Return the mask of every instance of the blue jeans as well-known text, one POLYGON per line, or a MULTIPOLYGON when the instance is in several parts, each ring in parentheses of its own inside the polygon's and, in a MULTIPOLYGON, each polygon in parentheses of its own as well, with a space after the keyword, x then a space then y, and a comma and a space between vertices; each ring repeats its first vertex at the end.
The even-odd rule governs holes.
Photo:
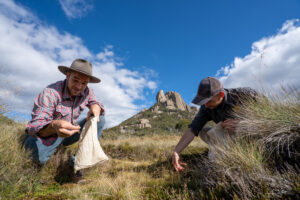
MULTIPOLYGON (((76 133, 75 134, 69 137, 65 138, 58 137, 57 139, 52 145, 48 146, 44 145, 41 140, 35 137, 29 136, 31 135, 26 134, 26 138, 24 144, 24 145, 26 149, 31 151, 34 162, 35 161, 43 165, 47 164, 46 163, 59 145, 61 144, 65 146, 67 146, 73 144, 78 141, 80 137, 80 133, 76 133)), ((97 125, 98 131, 98 139, 100 139, 105 122, 105 118, 102 114, 100 117, 100 123, 99 121, 97 125)), ((80 132, 81 132, 86 122, 86 119, 82 119, 78 124, 79 124, 81 128, 80 132)))

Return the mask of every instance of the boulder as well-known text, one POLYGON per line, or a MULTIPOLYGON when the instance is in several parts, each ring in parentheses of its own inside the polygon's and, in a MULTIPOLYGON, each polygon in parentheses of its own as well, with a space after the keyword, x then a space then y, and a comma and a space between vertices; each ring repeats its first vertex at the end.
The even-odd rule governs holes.
POLYGON ((148 119, 143 119, 145 118, 141 119, 140 118, 140 123, 138 125, 139 128, 151 128, 152 127, 148 119))
POLYGON ((140 111, 143 112, 144 112, 148 110, 149 109, 145 108, 140 111))

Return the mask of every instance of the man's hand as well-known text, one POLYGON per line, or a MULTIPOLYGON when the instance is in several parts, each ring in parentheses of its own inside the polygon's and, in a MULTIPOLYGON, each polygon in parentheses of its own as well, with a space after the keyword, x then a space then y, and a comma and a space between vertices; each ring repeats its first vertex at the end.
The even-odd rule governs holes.
POLYGON ((234 132, 239 122, 239 120, 229 119, 226 120, 221 124, 223 128, 227 130, 232 133, 234 132))
POLYGON ((98 104, 94 104, 90 106, 90 109, 88 113, 87 120, 91 118, 90 117, 94 116, 97 117, 97 120, 99 123, 100 119, 99 117, 101 113, 101 109, 99 105, 98 104))
POLYGON ((174 152, 172 158, 172 162, 174 167, 177 172, 185 170, 184 169, 184 167, 182 165, 186 166, 187 164, 180 161, 180 158, 177 152, 174 152))
POLYGON ((75 126, 73 125, 69 122, 62 120, 54 120, 51 124, 51 125, 56 132, 59 137, 69 137, 76 133, 80 131, 80 127, 79 125, 75 126))

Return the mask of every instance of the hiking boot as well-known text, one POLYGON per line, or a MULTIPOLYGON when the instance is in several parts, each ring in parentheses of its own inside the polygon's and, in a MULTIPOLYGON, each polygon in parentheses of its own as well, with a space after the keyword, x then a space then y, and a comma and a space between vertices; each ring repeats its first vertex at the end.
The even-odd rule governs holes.
POLYGON ((79 184, 84 184, 86 183, 86 179, 85 181, 83 170, 78 170, 80 171, 77 171, 72 173, 70 178, 71 182, 79 184))

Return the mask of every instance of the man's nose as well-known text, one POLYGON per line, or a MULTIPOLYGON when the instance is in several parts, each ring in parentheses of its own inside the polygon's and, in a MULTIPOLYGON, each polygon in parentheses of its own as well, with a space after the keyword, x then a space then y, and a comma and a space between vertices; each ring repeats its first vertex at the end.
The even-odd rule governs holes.
POLYGON ((76 83, 75 85, 76 89, 80 89, 79 90, 82 88, 82 84, 80 83, 76 83))

